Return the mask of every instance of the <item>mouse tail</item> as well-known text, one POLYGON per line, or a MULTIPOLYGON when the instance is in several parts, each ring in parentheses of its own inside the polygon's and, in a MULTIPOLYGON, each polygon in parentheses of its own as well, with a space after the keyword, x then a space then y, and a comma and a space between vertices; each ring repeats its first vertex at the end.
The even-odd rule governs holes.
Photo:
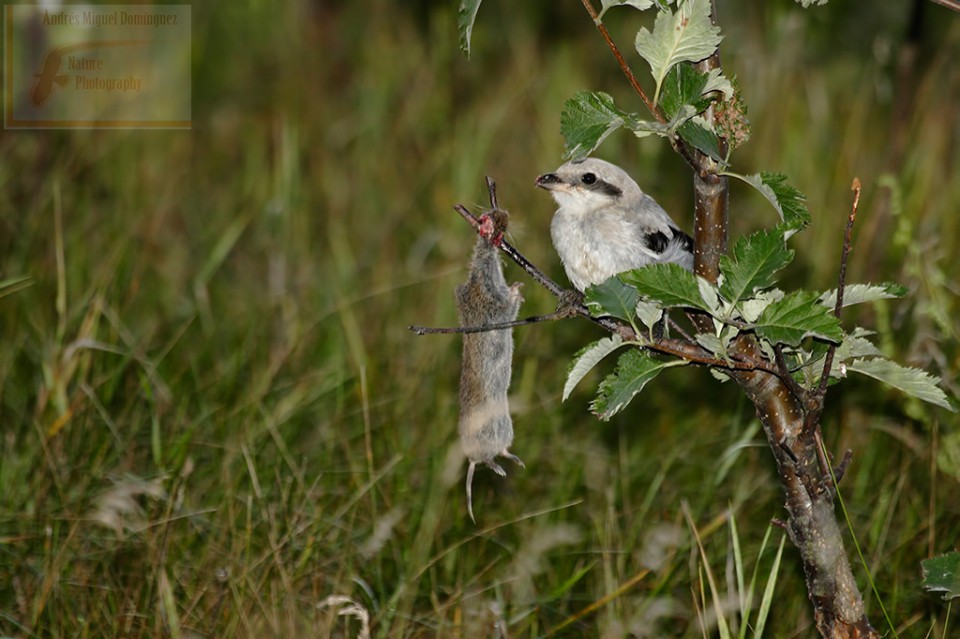
POLYGON ((474 473, 476 466, 476 462, 470 461, 466 477, 466 491, 469 515, 474 524, 476 523, 472 507, 472 485, 474 473))

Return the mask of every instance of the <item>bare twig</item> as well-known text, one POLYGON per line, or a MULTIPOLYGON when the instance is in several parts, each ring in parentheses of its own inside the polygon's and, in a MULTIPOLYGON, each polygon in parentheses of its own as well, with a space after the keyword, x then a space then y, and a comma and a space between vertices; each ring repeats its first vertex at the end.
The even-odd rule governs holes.
POLYGON ((490 203, 492 209, 499 209, 496 187, 495 181, 490 176, 486 176, 485 180, 488 188, 489 199, 490 203))
POLYGON ((841 481, 852 459, 853 454, 851 449, 847 449, 839 465, 834 469, 834 475, 838 484, 841 481))
POLYGON ((516 320, 480 326, 458 327, 429 327, 416 325, 408 326, 408 329, 418 335, 437 334, 469 334, 489 332, 534 324, 562 319, 569 316, 561 311, 548 314, 535 316, 516 320))
MULTIPOLYGON (((854 192, 854 198, 846 226, 842 249, 838 280, 837 297, 834 312, 835 316, 839 318, 843 307, 843 298, 844 294, 848 259, 851 250, 852 232, 858 208, 861 192, 861 183, 855 176, 851 188, 854 192)), ((816 392, 821 398, 825 395, 836 349, 836 344, 831 344, 827 352, 819 386, 816 392)))
POLYGON ((809 392, 794 379, 786 362, 782 344, 776 344, 774 347, 775 359, 777 367, 780 373, 779 377, 784 381, 797 400, 806 405, 808 400, 809 392))
MULTIPOLYGON (((808 408, 803 425, 802 435, 809 435, 819 428, 819 424, 837 345, 830 344, 825 357, 824 364, 819 383, 816 389, 809 394, 811 404, 808 408)), ((847 265, 852 243, 852 232, 858 209, 861 191, 861 182, 855 177, 851 187, 854 192, 854 196, 844 235, 838 279, 837 298, 834 310, 835 316, 839 318, 843 305, 847 265)))

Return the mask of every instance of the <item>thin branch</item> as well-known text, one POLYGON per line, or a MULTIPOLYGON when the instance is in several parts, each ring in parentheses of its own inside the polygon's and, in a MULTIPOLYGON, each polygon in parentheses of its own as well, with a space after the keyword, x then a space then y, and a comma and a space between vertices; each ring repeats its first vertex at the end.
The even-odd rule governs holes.
MULTIPOLYGON (((830 344, 825 357, 823 368, 818 386, 809 396, 811 405, 806 412, 801 436, 808 436, 816 433, 819 429, 819 419, 822 412, 837 344, 830 344)), ((852 232, 858 208, 861 191, 861 182, 855 177, 851 187, 855 194, 845 231, 839 270, 837 296, 834 312, 835 316, 839 318, 842 309, 846 278, 847 263, 851 250, 852 232)))
POLYGON ((406 327, 417 335, 438 334, 471 334, 488 332, 535 324, 548 321, 555 321, 570 316, 562 311, 558 311, 550 314, 534 316, 512 321, 477 326, 461 327, 430 327, 414 325, 406 327))
POLYGON ((841 481, 852 459, 853 453, 851 449, 847 449, 839 465, 835 468, 834 473, 835 479, 838 484, 841 481))
POLYGON ((783 380, 797 400, 806 405, 808 400, 809 392, 794 379, 786 362, 782 344, 775 344, 774 349, 775 359, 777 367, 780 372, 779 377, 783 380))
MULTIPOLYGON (((599 16, 589 0, 582 0, 583 5, 593 21, 608 47, 612 52, 628 82, 644 103, 656 120, 662 124, 666 124, 667 120, 646 94, 624 57, 617 47, 605 25, 599 20, 599 16)), ((687 146, 679 136, 673 136, 670 141, 674 149, 681 155, 691 168, 699 174, 703 173, 703 167, 695 158, 687 146)))
POLYGON ((634 90, 639 96, 652 114, 662 124, 666 124, 667 120, 659 111, 648 97, 639 83, 622 54, 620 52, 605 26, 600 19, 590 0, 582 0, 583 5, 600 32, 607 45, 617 60, 624 75, 634 90))
MULTIPOLYGON (((837 297, 834 313, 838 319, 842 310, 848 260, 851 250, 852 232, 859 205, 861 190, 861 182, 855 177, 851 187, 854 192, 854 198, 846 226, 842 250, 838 280, 837 297)), ((827 352, 819 386, 816 392, 821 401, 826 392, 837 344, 831 344, 827 352)))
POLYGON ((668 316, 667 320, 669 325, 671 329, 675 331, 683 337, 686 341, 690 342, 694 341, 692 337, 676 322, 672 318, 668 316))
POLYGON ((496 187, 495 182, 491 176, 486 176, 485 179, 488 189, 489 198, 490 204, 492 209, 499 209, 498 202, 496 187))

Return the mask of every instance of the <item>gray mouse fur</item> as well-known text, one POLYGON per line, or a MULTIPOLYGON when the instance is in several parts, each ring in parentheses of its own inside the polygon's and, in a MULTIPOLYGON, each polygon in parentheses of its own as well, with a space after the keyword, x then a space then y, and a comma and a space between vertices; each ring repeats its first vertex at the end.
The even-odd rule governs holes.
MULTIPOLYGON (((523 462, 508 450, 514 435, 507 397, 511 374, 513 347, 512 329, 464 334, 460 386, 459 436, 465 454, 469 461, 466 483, 469 516, 475 521, 472 506, 472 482, 477 464, 484 464, 503 477, 507 473, 494 459, 499 456, 507 458, 523 467, 523 462)), ((519 282, 509 287, 505 281, 497 247, 505 230, 508 214, 495 208, 481 217, 480 231, 471 262, 469 279, 454 290, 460 325, 474 327, 513 321, 517 316, 522 299, 519 282)))

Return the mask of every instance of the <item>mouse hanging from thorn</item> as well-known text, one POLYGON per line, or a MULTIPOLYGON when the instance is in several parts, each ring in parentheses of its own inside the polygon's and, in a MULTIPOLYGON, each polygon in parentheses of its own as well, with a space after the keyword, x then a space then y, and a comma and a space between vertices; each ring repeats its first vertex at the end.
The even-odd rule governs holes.
MULTIPOLYGON (((484 464, 502 477, 507 474, 495 460, 499 455, 523 466, 521 459, 509 451, 514 435, 507 397, 511 375, 513 348, 512 328, 497 330, 464 334, 459 397, 460 401, 459 434, 463 450, 469 461, 466 482, 468 513, 475 523, 472 505, 472 482, 477 464, 484 464)), ((517 317, 522 299, 519 282, 509 286, 505 280, 498 249, 507 225, 508 213, 498 208, 493 183, 488 179, 492 209, 479 218, 478 237, 471 261, 468 281, 456 287, 455 296, 459 320, 461 327, 479 327, 514 321, 517 317)))

